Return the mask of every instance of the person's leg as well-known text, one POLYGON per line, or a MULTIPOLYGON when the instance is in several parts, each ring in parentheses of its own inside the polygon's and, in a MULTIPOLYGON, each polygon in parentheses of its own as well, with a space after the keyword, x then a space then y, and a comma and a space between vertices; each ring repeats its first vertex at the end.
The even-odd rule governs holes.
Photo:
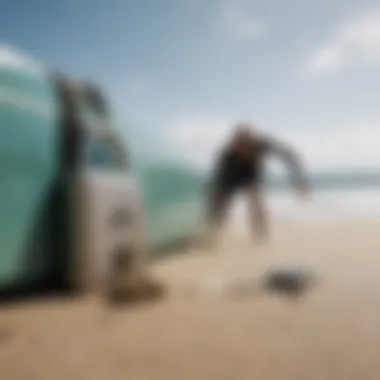
POLYGON ((223 226, 225 222, 229 207, 230 202, 232 195, 232 191, 220 187, 213 190, 210 197, 208 206, 207 215, 207 243, 213 245, 216 241, 223 226))
POLYGON ((249 215, 251 220, 251 224, 252 232, 256 239, 260 242, 267 240, 269 234, 268 227, 268 218, 261 186, 257 185, 253 185, 248 189, 249 211, 249 215))

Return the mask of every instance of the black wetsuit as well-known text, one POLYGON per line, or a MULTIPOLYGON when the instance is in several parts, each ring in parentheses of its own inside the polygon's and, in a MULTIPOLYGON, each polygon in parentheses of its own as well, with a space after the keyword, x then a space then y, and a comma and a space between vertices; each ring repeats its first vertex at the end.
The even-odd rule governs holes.
POLYGON ((266 154, 270 151, 271 145, 267 140, 260 140, 253 146, 249 158, 242 160, 233 150, 228 148, 223 151, 218 158, 217 165, 215 169, 214 180, 214 186, 221 190, 229 193, 249 187, 253 185, 260 185, 263 179, 263 160, 266 154))

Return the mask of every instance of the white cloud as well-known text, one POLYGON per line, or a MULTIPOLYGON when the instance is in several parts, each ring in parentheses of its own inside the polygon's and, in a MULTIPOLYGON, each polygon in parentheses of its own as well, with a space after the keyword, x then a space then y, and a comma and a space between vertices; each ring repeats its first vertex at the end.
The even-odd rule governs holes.
MULTIPOLYGON (((277 137, 293 146, 301 155, 305 159, 307 167, 313 170, 333 170, 376 169, 380 160, 380 152, 378 145, 380 138, 380 125, 363 124, 346 127, 325 128, 323 132, 319 130, 309 131, 290 131, 283 135, 277 135, 277 137)), ((233 120, 203 117, 181 119, 169 129, 168 139, 171 145, 175 150, 176 155, 200 168, 208 169, 212 163, 215 154, 217 150, 229 135, 233 120)), ((277 171, 278 165, 270 166, 277 171)), ((262 132, 272 133, 268 130, 262 132)))
POLYGON ((357 63, 380 63, 380 9, 365 12, 353 19, 348 20, 338 28, 332 37, 331 41, 321 48, 312 54, 308 66, 310 74, 319 74, 336 70, 346 65, 351 65, 357 63))
POLYGON ((236 40, 245 41, 255 39, 262 33, 264 26, 263 20, 259 19, 249 6, 248 1, 244 0, 222 0, 220 3, 220 7, 217 19, 217 27, 230 37, 236 40))
POLYGON ((327 128, 324 132, 319 131, 307 132, 295 132, 291 133, 287 136, 287 140, 293 144, 304 156, 308 165, 313 169, 318 170, 341 169, 341 170, 364 169, 362 168, 374 169, 378 168, 378 162, 380 162, 380 153, 377 142, 380 138, 380 125, 372 124, 363 124, 344 127, 327 128))
POLYGON ((208 117, 192 117, 179 119, 176 123, 169 128, 168 139, 169 145, 173 147, 178 156, 200 168, 208 168, 216 151, 228 136, 232 124, 231 120, 208 117))

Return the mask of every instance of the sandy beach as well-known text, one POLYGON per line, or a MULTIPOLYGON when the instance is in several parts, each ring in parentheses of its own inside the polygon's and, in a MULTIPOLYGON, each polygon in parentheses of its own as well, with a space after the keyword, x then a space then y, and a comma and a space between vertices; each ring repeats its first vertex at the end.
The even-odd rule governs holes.
POLYGON ((149 304, 111 309, 93 299, 61 301, 32 301, 0 309, 0 367, 1 379, 8 380, 98 379, 159 380, 320 380, 379 380, 380 376, 380 282, 379 270, 380 223, 376 222, 276 222, 273 227, 273 239, 267 246, 255 247, 244 230, 231 228, 217 251, 209 252, 193 248, 183 254, 160 261, 151 270, 168 285, 170 293, 166 299, 149 304), (293 299, 266 292, 260 286, 261 277, 271 267, 282 263, 306 265, 316 275, 316 281, 303 298, 293 299), (248 291, 240 295, 226 291, 238 283, 250 284, 248 291))

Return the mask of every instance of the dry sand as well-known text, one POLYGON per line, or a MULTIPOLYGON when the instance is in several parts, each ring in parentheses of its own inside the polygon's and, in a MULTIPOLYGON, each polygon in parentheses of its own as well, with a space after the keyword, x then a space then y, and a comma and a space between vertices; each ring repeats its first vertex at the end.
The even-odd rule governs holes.
POLYGON ((158 380, 255 380, 373 380, 380 380, 380 223, 374 222, 322 224, 293 222, 275 224, 273 241, 266 247, 255 248, 243 231, 231 231, 218 251, 211 253, 194 249, 186 254, 156 264, 153 272, 168 283, 171 293, 168 299, 153 304, 109 309, 94 300, 35 302, 0 309, 0 379, 9 380, 99 379, 158 380), (290 299, 263 292, 259 289, 260 277, 270 266, 280 263, 301 263, 309 266, 318 275, 318 281, 304 299, 290 299), (225 292, 225 287, 243 279, 254 285, 245 297, 233 297, 225 292))

